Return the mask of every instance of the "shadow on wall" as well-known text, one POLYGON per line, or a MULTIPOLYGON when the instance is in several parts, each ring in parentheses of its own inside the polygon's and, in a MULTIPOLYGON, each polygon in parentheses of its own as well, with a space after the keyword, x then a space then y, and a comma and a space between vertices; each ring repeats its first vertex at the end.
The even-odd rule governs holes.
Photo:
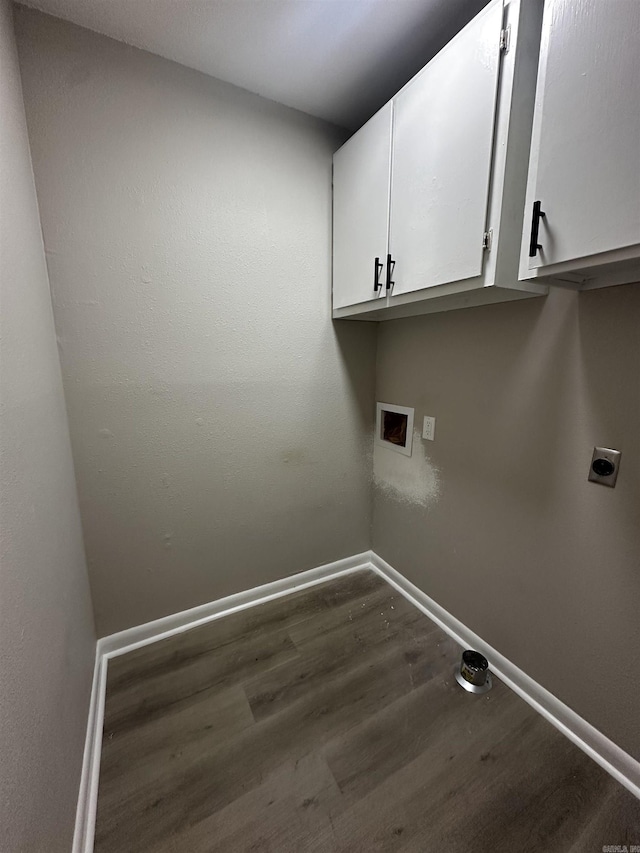
POLYGON ((378 323, 338 320, 332 323, 344 376, 348 381, 351 392, 351 404, 366 435, 370 434, 375 415, 374 397, 377 330, 378 323))
MULTIPOLYGON (((578 307, 578 339, 579 351, 577 361, 582 370, 575 378, 584 402, 585 420, 590 426, 589 438, 593 444, 622 450, 621 479, 624 475, 625 500, 620 502, 618 520, 621 532, 637 525, 640 502, 640 335, 637 321, 640 316, 640 283, 586 292, 580 295, 578 307)), ((616 536, 616 531, 609 531, 609 535, 616 536)))
MULTIPOLYGON (((492 501, 517 503, 524 511, 541 514, 563 499, 571 506, 584 501, 584 494, 575 495, 575 471, 585 480, 591 451, 595 443, 623 449, 623 466, 638 457, 638 431, 621 426, 640 422, 640 382, 628 369, 638 353, 629 345, 637 338, 635 302, 640 302, 640 288, 625 286, 581 293, 558 289, 547 298, 511 306, 493 306, 426 318, 382 324, 378 354, 379 372, 376 399, 416 407, 416 424, 427 414, 438 416, 438 440, 427 444, 416 429, 413 455, 408 458, 378 446, 374 453, 374 482, 378 491, 393 499, 424 508, 434 506, 448 491, 463 494, 470 504, 460 503, 460 511, 492 501)), ((632 514, 640 499, 640 486, 629 475, 627 511, 632 514)), ((582 527, 583 519, 574 512, 573 516, 582 527)))
MULTIPOLYGON (((575 294, 563 293, 558 305, 537 299, 527 306, 536 314, 533 330, 527 335, 524 326, 512 322, 506 330, 505 341, 509 356, 486 345, 495 335, 481 335, 473 325, 475 317, 497 309, 493 306, 429 318, 428 336, 431 343, 427 358, 421 351, 424 341, 413 333, 421 318, 406 326, 408 336, 401 341, 403 363, 394 359, 393 369, 396 390, 386 390, 384 382, 379 384, 377 399, 416 407, 416 424, 421 424, 423 415, 438 415, 438 443, 423 442, 419 429, 415 431, 412 457, 405 457, 377 445, 374 451, 374 482, 377 489, 394 499, 425 508, 437 504, 448 481, 477 483, 504 494, 516 490, 519 499, 537 503, 545 502, 548 488, 548 468, 556 471, 560 452, 556 436, 545 428, 560 416, 561 405, 572 387, 573 377, 567 373, 568 352, 574 343, 568 327, 576 325, 575 294), (547 461, 523 481, 523 445, 527 445, 527 456, 533 454, 547 461), (446 479, 441 478, 438 463, 440 446, 455 447, 455 454, 447 454, 446 479), (500 423, 503 440, 496 444, 492 424, 500 423), (464 338, 465 349, 453 349, 453 339, 464 338), (539 400, 542 395, 545 401, 545 417, 540 417, 539 400)), ((392 335, 402 335, 403 321, 397 321, 392 335)), ((522 318, 530 327, 531 315, 522 318)))
MULTIPOLYGON (((550 498, 550 484, 562 470, 563 449, 560 432, 553 426, 567 417, 567 404, 575 395, 575 359, 577 320, 577 294, 569 291, 560 291, 555 300, 546 299, 534 302, 538 313, 530 333, 518 334, 508 354, 501 353, 502 364, 493 364, 494 369, 501 371, 503 377, 485 402, 487 426, 485 437, 490 454, 476 454, 476 460, 465 458, 468 473, 497 491, 529 505, 530 511, 540 511, 550 498), (499 446, 490 440, 493 425, 499 425, 501 437, 499 446), (530 459, 538 459, 540 464, 530 465, 530 459)), ((571 408, 575 411, 575 399, 571 408)))
MULTIPOLYGON (((621 379, 602 368, 601 362, 624 361, 624 352, 617 352, 635 331, 619 329, 615 295, 598 292, 580 294, 559 290, 551 299, 532 302, 500 332, 487 332, 484 342, 472 329, 463 331, 466 347, 463 354, 453 352, 442 331, 430 325, 431 352, 441 346, 438 358, 425 358, 417 351, 420 345, 410 325, 401 344, 405 365, 393 364, 393 370, 406 372, 407 378, 394 383, 408 391, 379 391, 377 397, 416 407, 417 424, 425 414, 439 415, 439 444, 454 445, 456 451, 447 461, 447 478, 480 484, 504 495, 510 493, 540 509, 550 499, 550 484, 562 489, 563 460, 572 447, 591 447, 597 435, 614 442, 615 399, 624 396, 628 411, 638 410, 637 387, 620 388, 621 379), (452 395, 438 404, 437 397, 445 398, 447 386, 452 389, 452 395), (499 333, 501 346, 489 345, 499 333), (437 384, 430 378, 434 369, 439 375, 437 384), (562 438, 570 433, 570 446, 562 438), (540 465, 529 464, 534 457, 540 465), (592 301, 588 306, 579 300, 592 301)), ((438 445, 427 445, 416 430, 413 456, 405 459, 384 448, 374 454, 376 487, 390 489, 397 499, 425 506, 438 499, 439 490, 435 488, 438 452, 427 466, 427 449, 438 445)), ((442 318, 443 327, 451 327, 452 317, 442 318)), ((471 309, 471 322, 475 313, 497 309, 471 309)), ((460 317, 462 327, 470 319, 460 317)))
MULTIPOLYGON (((640 336, 636 325, 640 312, 640 286, 634 284, 581 293, 556 289, 545 298, 380 324, 377 354, 377 400, 415 407, 417 425, 425 414, 437 417, 436 440, 425 449, 441 480, 437 498, 424 505, 375 481, 373 547, 377 553, 524 670, 633 755, 640 756, 640 719, 637 714, 638 689, 628 682, 628 649, 640 643, 637 607, 640 590, 640 531, 637 521, 640 508, 640 336), (622 450, 620 473, 615 490, 586 481, 594 444, 622 450), (586 647, 590 650, 590 678, 584 678, 586 647), (481 590, 477 598, 462 595, 465 589, 481 590)), ((398 453, 392 476, 396 476, 402 464, 398 453)), ((420 455, 410 463, 419 469, 420 455)))

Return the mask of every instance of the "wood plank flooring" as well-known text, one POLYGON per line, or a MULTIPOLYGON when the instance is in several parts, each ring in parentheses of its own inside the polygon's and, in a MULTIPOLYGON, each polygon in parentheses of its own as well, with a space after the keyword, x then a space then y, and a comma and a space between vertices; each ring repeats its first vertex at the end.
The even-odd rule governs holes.
POLYGON ((640 803, 496 678, 493 690, 481 697, 465 693, 452 677, 461 650, 427 618, 374 573, 362 571, 238 613, 111 660, 109 665, 95 847, 96 853, 295 853, 330 851, 415 851, 421 853, 599 853, 605 845, 640 845, 640 803))

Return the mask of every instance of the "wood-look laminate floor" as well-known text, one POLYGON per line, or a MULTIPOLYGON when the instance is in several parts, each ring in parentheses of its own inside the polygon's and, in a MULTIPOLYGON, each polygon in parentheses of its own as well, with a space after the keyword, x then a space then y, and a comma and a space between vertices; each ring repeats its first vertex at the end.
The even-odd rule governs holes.
POLYGON ((463 692, 452 676, 461 650, 426 617, 375 574, 362 571, 238 613, 111 660, 109 667, 95 847, 96 853, 304 853, 308 851, 418 851, 422 853, 600 853, 604 845, 640 844, 640 803, 496 678, 492 692, 479 697, 463 692))

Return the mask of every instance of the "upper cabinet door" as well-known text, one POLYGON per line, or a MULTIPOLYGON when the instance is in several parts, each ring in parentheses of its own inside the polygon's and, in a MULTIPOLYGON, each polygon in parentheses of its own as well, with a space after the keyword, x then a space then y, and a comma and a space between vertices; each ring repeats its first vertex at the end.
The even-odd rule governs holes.
POLYGON ((482 273, 483 255, 482 242, 486 224, 500 60, 500 39, 503 17, 503 0, 494 0, 443 49, 394 99, 394 140, 391 196, 390 251, 395 262, 393 293, 397 295, 478 276, 482 273))
POLYGON ((534 254, 528 261, 529 270, 603 253, 640 244, 640 0, 546 0, 534 123, 523 253, 534 254), (538 201, 545 216, 539 223, 538 237, 529 250, 533 205, 538 201))
POLYGON ((334 155, 333 170, 333 308, 339 308, 365 302, 386 296, 385 273, 388 242, 389 193, 390 175, 392 114, 393 107, 391 101, 375 115, 334 155), (376 257, 381 266, 376 267, 376 257))

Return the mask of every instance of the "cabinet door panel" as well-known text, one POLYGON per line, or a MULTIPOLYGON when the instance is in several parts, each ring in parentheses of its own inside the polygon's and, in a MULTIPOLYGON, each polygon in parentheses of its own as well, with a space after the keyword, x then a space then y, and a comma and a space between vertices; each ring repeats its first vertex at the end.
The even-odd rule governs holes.
POLYGON ((525 221, 529 227, 533 202, 539 200, 546 217, 540 222, 538 242, 543 247, 529 262, 530 269, 640 244, 640 0, 546 0, 534 127, 530 184, 525 221))
POLYGON ((486 223, 500 57, 500 37, 503 15, 502 1, 495 0, 455 37, 395 99, 390 234, 390 250, 396 263, 394 294, 405 293, 481 275, 483 259, 482 238, 486 223))
POLYGON ((379 256, 381 263, 385 264, 388 244, 389 191, 391 148, 392 105, 391 101, 374 116, 334 155, 333 190, 333 307, 339 308, 386 296, 384 281, 384 269, 380 274, 381 289, 374 291, 374 259, 379 256))

